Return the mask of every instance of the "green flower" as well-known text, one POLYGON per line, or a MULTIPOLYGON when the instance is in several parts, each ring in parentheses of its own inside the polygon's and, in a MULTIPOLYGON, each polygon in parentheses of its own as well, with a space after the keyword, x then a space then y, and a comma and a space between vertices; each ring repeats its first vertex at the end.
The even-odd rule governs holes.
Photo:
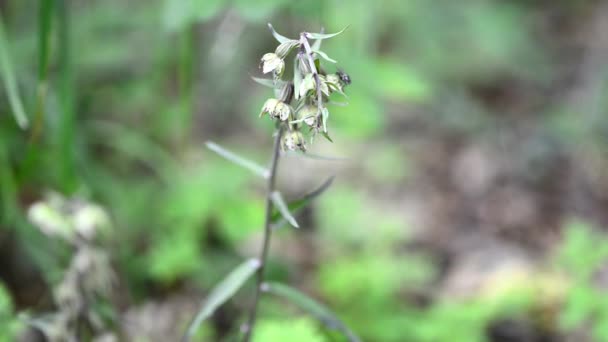
POLYGON ((317 123, 318 113, 318 109, 316 106, 312 105, 308 104, 310 105, 305 105, 298 113, 298 119, 303 120, 307 125, 311 127, 315 127, 317 123))
POLYGON ((305 141, 303 136, 301 132, 297 131, 289 131, 283 136, 282 143, 283 149, 293 151, 297 150, 306 151, 305 141))
POLYGON ((277 54, 273 53, 265 53, 261 59, 261 64, 262 70, 264 74, 271 72, 273 72, 277 75, 281 75, 285 67, 285 63, 277 54))
POLYGON ((283 121, 288 120, 292 112, 291 108, 288 104, 273 98, 269 98, 264 104, 260 113, 260 118, 264 114, 268 114, 272 118, 277 118, 283 121))

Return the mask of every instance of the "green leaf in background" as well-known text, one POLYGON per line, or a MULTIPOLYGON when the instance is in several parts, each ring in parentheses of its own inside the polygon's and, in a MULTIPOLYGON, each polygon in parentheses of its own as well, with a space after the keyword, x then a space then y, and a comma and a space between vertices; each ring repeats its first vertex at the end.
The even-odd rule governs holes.
POLYGON ((0 75, 3 80, 5 91, 6 91, 13 114, 17 123, 21 129, 26 129, 29 124, 19 93, 18 88, 9 54, 9 45, 5 33, 4 25, 2 17, 0 12, 0 75))
POLYGON ((165 29, 169 32, 175 32, 183 30, 188 26, 198 21, 204 21, 209 19, 218 14, 225 4, 226 0, 166 0, 163 19, 165 29))
POLYGON ((200 324, 214 313, 216 309, 232 297, 242 286, 257 270, 261 265, 259 260, 255 259, 249 259, 236 268, 212 290, 210 294, 203 304, 197 315, 189 327, 182 341, 186 342, 191 340, 200 324))
POLYGON ((433 91, 429 81, 413 68, 402 62, 383 60, 374 63, 370 67, 372 71, 370 79, 375 90, 379 96, 391 98, 396 100, 424 102, 432 99, 433 91))
POLYGON ((332 131, 340 133, 354 139, 362 139, 371 137, 378 134, 384 130, 387 120, 385 116, 384 108, 380 100, 364 88, 358 86, 354 86, 348 89, 349 95, 349 105, 345 107, 337 106, 333 106, 331 110, 332 116, 332 131))
MULTIPOLYGON (((317 188, 311 192, 305 195, 301 198, 290 203, 287 206, 288 211, 293 213, 297 212, 303 208, 307 205, 314 199, 320 195, 326 190, 327 190, 332 183, 334 179, 333 175, 324 182, 317 188)), ((278 227, 282 222, 283 215, 279 211, 274 211, 272 215, 271 222, 274 227, 278 227)))
POLYGON ((206 142, 206 146, 211 150, 215 152, 226 159, 236 164, 249 170, 263 178, 267 178, 269 174, 268 170, 265 168, 230 151, 210 141, 206 142))
POLYGON ((287 299, 318 319, 320 321, 329 328, 337 330, 341 332, 347 337, 350 342, 360 342, 360 339, 331 311, 313 299, 299 291, 293 288, 283 284, 274 282, 264 284, 264 290, 270 293, 283 297, 287 299))
POLYGON ((299 228, 299 225, 295 219, 290 212, 288 207, 283 198, 280 192, 276 191, 274 191, 271 195, 272 202, 273 202, 275 206, 279 211, 284 219, 288 221, 293 227, 298 228, 299 228))
POLYGON ((260 321, 254 333, 253 340, 255 342, 328 342, 321 334, 313 321, 302 318, 299 319, 287 319, 275 320, 265 319, 260 321))
POLYGON ((233 3, 234 8, 238 11, 239 15, 249 21, 254 22, 260 23, 265 21, 272 16, 275 12, 279 10, 282 5, 287 1, 285 0, 234 0, 233 3))

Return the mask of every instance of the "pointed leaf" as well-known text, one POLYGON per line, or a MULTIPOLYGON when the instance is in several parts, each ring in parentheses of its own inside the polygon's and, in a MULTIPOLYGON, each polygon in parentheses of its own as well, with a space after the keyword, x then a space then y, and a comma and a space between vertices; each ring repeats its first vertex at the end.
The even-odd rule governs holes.
POLYGON ((336 36, 344 32, 348 27, 348 26, 338 32, 332 34, 316 33, 306 33, 307 38, 321 40, 331 38, 336 36))
POLYGON ((263 289, 268 292, 284 298, 303 309, 316 318, 328 328, 339 331, 345 335, 349 342, 361 342, 360 338, 357 336, 330 310, 310 297, 296 289, 280 283, 273 282, 269 283, 265 283, 263 289))
POLYGON ((298 228, 299 228, 299 226, 297 222, 290 212, 289 209, 282 196, 279 191, 275 191, 271 194, 271 198, 276 207, 285 220, 287 220, 293 227, 298 228))
POLYGON ((24 110, 23 104, 19 95, 18 88, 9 54, 9 49, 8 42, 5 35, 4 26, 2 18, 0 16, 0 75, 3 79, 4 87, 6 90, 9 103, 15 119, 18 125, 22 129, 27 129, 29 122, 24 110))
POLYGON ((275 89, 279 89, 283 87, 286 82, 285 81, 268 79, 251 76, 252 80, 253 80, 257 83, 267 87, 275 89))
MULTIPOLYGON (((317 188, 311 192, 303 196, 303 197, 288 204, 288 210, 292 213, 296 213, 307 205, 314 199, 320 195, 327 190, 334 180, 334 176, 330 177, 323 183, 317 188)), ((271 218, 271 222, 275 228, 280 227, 285 221, 282 216, 280 212, 275 211, 271 218)))
POLYGON ((327 133, 327 120, 329 117, 329 112, 327 108, 323 108, 321 112, 323 128, 323 132, 322 132, 327 139, 332 142, 333 142, 327 133))
POLYGON ((333 141, 327 132, 321 132, 322 135, 329 141, 333 143, 333 141))
POLYGON ((255 173, 264 178, 268 178, 269 174, 267 169, 254 162, 244 158, 212 142, 206 142, 207 149, 208 148, 228 160, 255 173))
POLYGON ((312 49, 313 52, 319 55, 326 60, 332 63, 337 63, 337 61, 331 58, 325 53, 324 52, 317 49, 312 49))
POLYGON ((197 315, 188 328, 188 329, 182 340, 185 342, 191 339, 202 322, 213 314, 216 309, 232 297, 253 274, 257 271, 261 264, 258 259, 249 259, 236 268, 213 289, 208 297, 203 303, 197 315))
POLYGON ((284 43, 292 40, 282 35, 275 31, 272 25, 273 24, 268 23, 268 27, 270 30, 275 39, 281 43, 284 43))
MULTIPOLYGON (((321 48, 322 40, 323 39, 317 39, 313 44, 311 47, 313 51, 315 50, 319 50, 321 48)), ((321 28, 320 34, 324 34, 325 32, 324 28, 321 28)))

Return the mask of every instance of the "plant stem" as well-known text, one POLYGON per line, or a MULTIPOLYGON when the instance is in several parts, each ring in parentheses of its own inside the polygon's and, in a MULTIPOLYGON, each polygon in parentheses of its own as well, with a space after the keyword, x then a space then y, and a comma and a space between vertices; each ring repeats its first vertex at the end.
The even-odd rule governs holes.
POLYGON ((252 306, 249 315, 248 321, 245 327, 245 331, 243 339, 244 342, 248 342, 250 341, 257 316, 257 308, 261 293, 261 289, 264 279, 264 274, 270 243, 272 231, 271 222, 273 204, 271 196, 275 190, 276 176, 280 154, 280 146, 284 128, 280 124, 275 137, 275 138, 271 163, 267 186, 264 231, 263 243, 259 258, 261 265, 256 274, 256 279, 255 292, 252 306))

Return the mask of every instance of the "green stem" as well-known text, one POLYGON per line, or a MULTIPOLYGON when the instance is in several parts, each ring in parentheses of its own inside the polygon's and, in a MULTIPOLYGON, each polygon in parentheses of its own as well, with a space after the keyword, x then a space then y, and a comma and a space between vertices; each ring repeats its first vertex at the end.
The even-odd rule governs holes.
POLYGON ((246 325, 243 340, 245 342, 249 342, 256 322, 258 305, 262 289, 262 285, 264 281, 264 273, 271 240, 272 228, 271 224, 273 203, 272 202, 272 194, 275 190, 277 169, 280 157, 280 152, 281 140, 284 128, 280 125, 276 133, 274 144, 266 195, 266 202, 263 245, 259 258, 261 265, 256 274, 256 279, 255 292, 252 306, 250 310, 248 321, 246 325))

